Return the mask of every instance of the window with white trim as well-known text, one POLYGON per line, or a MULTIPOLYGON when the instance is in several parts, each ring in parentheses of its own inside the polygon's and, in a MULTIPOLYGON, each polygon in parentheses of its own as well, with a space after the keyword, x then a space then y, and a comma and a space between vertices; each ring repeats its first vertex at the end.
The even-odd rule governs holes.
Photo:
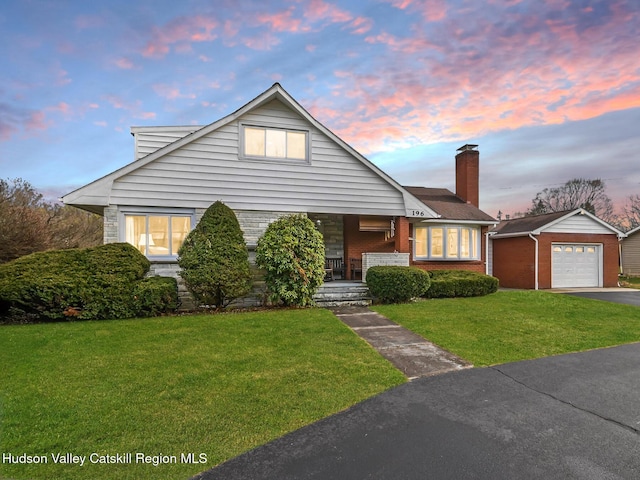
POLYGON ((125 213, 125 241, 131 244, 148 257, 176 257, 179 249, 191 229, 191 215, 158 214, 154 213, 125 213))
POLYGON ((480 242, 480 231, 479 227, 455 225, 439 225, 437 226, 418 226, 414 227, 414 259, 419 260, 479 260, 480 242))
POLYGON ((301 160, 303 161, 307 160, 308 144, 308 132, 306 131, 259 127, 246 125, 243 128, 243 153, 245 157, 253 157, 273 159, 301 160))

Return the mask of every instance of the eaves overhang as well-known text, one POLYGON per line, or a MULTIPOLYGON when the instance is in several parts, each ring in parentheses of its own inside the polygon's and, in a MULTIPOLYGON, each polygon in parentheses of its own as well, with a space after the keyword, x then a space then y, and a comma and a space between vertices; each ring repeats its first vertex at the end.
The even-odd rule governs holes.
POLYGON ((421 219, 421 223, 453 224, 476 225, 490 226, 494 226, 498 223, 494 221, 478 220, 473 220, 453 219, 435 218, 430 219, 421 219))

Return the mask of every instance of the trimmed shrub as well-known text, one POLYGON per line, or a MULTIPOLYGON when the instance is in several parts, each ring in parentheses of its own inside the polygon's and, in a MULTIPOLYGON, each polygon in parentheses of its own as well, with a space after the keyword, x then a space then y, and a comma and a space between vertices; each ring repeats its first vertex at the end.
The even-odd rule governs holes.
POLYGON ((75 249, 40 252, 25 256, 0 266, 0 317, 13 322, 23 322, 80 319, 106 319, 142 316, 151 311, 159 312, 173 309, 175 302, 168 301, 166 297, 155 297, 158 302, 152 308, 148 305, 153 299, 145 299, 143 308, 137 301, 136 296, 148 292, 138 286, 149 269, 150 263, 137 249, 125 242, 84 249, 75 249))
POLYGON ((303 215, 299 214, 282 217, 270 224, 258 242, 256 250, 256 265, 265 271, 265 280, 271 301, 277 304, 281 303, 287 306, 305 306, 313 304, 313 296, 323 281, 325 273, 324 266, 324 259, 325 251, 323 237, 310 219, 303 215))
POLYGON ((423 296, 427 298, 447 298, 460 297, 481 296, 496 292, 498 288, 498 279, 494 277, 475 272, 460 270, 434 270, 428 272, 431 279, 431 287, 423 296))
POLYGON ((366 282, 372 295, 380 301, 384 303, 397 303, 406 302, 414 298, 424 295, 430 288, 430 278, 428 273, 416 267, 398 266, 375 266, 368 269, 366 275, 366 282))
POLYGON ((155 276, 146 278, 135 284, 134 293, 134 298, 137 316, 143 316, 148 317, 160 315, 169 311, 174 311, 178 305, 177 282, 176 278, 155 276))
POLYGON ((178 263, 181 269, 180 274, 189 290, 200 305, 214 306, 218 309, 224 308, 232 301, 247 294, 251 289, 252 279, 245 240, 234 212, 218 200, 207 209, 199 222, 186 238, 178 253, 178 263))

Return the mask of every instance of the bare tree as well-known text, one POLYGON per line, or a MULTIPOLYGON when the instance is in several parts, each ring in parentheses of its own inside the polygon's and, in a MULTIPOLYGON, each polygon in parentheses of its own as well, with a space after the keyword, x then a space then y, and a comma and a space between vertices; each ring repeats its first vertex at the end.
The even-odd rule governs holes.
POLYGON ((6 262, 27 254, 42 250, 94 246, 102 243, 102 220, 99 216, 70 207, 49 203, 43 197, 32 185, 23 179, 18 178, 11 180, 0 179, 0 263, 6 262))
POLYGON ((592 180, 578 178, 567 181, 563 186, 552 188, 546 188, 537 194, 532 201, 532 205, 525 215, 533 215, 572 210, 582 208, 597 216, 604 221, 615 223, 615 218, 612 200, 607 196, 605 182, 599 179, 592 180))
POLYGON ((19 178, 10 182, 0 179, 0 262, 5 262, 26 254, 46 249, 49 245, 48 230, 48 222, 50 218, 47 205, 42 196, 27 182, 19 178))
POLYGON ((640 195, 636 194, 637 195, 631 195, 627 197, 625 205, 623 206, 622 213, 620 216, 620 225, 622 229, 628 231, 640 226, 640 195))
POLYGON ((103 218, 98 215, 78 209, 78 208, 56 204, 51 206, 50 210, 52 214, 50 222, 51 233, 50 244, 50 248, 59 249, 90 247, 100 245, 103 240, 103 218))

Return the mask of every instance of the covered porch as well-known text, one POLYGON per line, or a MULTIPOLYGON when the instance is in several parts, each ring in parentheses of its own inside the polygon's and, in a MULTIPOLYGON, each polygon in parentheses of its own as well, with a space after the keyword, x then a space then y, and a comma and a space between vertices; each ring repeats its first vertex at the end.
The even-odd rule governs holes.
POLYGON ((369 215, 349 215, 309 213, 308 216, 323 235, 325 244, 325 265, 326 273, 325 282, 341 280, 362 281, 363 265, 363 253, 383 253, 387 254, 400 253, 410 254, 409 239, 409 221, 404 217, 400 217, 369 215))

